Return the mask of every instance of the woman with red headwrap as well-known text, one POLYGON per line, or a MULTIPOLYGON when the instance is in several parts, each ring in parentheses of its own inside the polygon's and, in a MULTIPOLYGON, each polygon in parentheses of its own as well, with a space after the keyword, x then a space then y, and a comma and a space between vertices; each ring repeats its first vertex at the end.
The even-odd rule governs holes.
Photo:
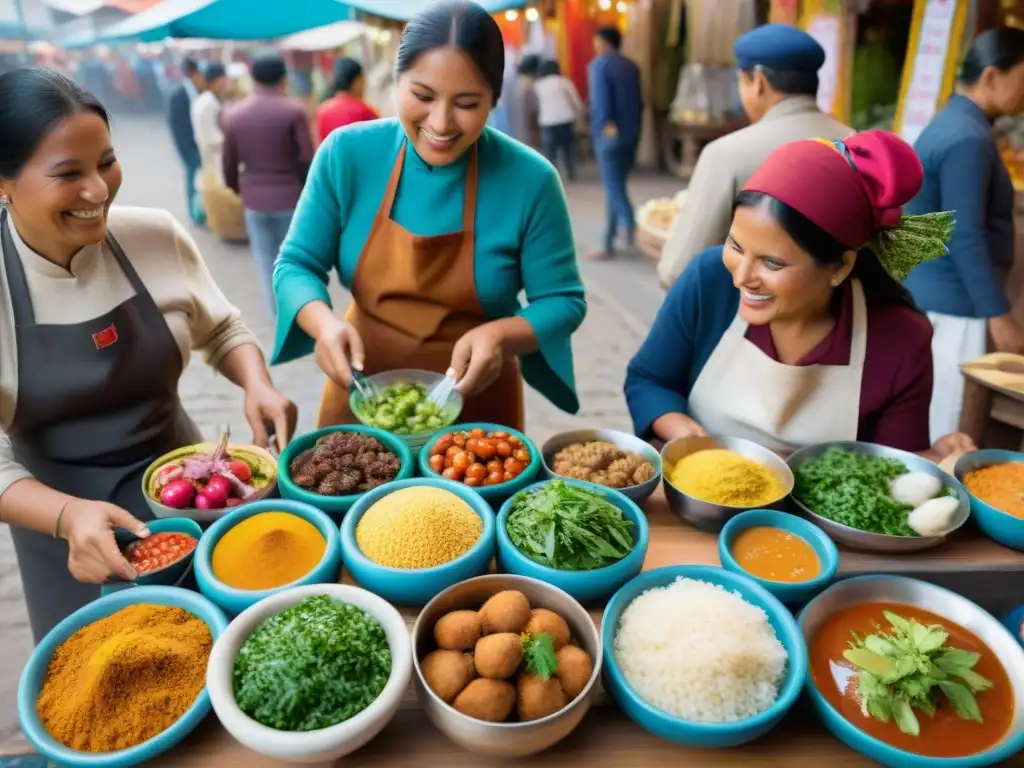
POLYGON ((729 236, 724 246, 708 249, 697 256, 670 291, 643 346, 628 366, 625 392, 637 435, 665 441, 689 435, 712 434, 745 437, 782 452, 821 442, 861 440, 940 456, 972 446, 960 435, 944 437, 932 448, 929 438, 929 407, 932 389, 931 326, 899 282, 917 263, 943 255, 953 219, 945 213, 905 218, 900 208, 916 194, 922 183, 922 167, 911 147, 891 133, 870 131, 839 142, 812 140, 792 142, 774 151, 737 196, 729 236))

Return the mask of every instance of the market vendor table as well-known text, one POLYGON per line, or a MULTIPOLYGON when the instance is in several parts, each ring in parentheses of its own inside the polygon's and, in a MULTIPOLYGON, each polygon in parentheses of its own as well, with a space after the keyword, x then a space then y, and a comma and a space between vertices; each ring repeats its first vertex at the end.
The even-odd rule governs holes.
MULTIPOLYGON (((873 765, 833 738, 801 702, 776 732, 743 748, 731 750, 687 750, 647 734, 616 709, 602 690, 598 692, 595 710, 589 713, 575 733, 555 748, 525 761, 489 761, 459 749, 428 722, 410 687, 400 713, 388 728, 365 748, 344 760, 344 766, 467 766, 512 765, 551 766, 568 764, 622 768, 661 768, 667 764, 691 764, 705 766, 752 764, 763 767, 798 765, 862 766, 873 765)), ((952 588, 1000 615, 1020 604, 1020 576, 1024 571, 1024 555, 989 541, 973 529, 958 533, 940 547, 915 554, 885 556, 841 550, 839 578, 874 572, 898 573, 920 577, 952 588)), ((660 488, 644 505, 651 531, 645 570, 676 564, 718 564, 717 536, 691 528, 671 512, 660 488)), ((227 735, 212 716, 184 744, 151 765, 163 768, 224 767, 269 768, 283 763, 254 755, 227 735)), ((419 609, 402 608, 411 629, 419 609)), ((591 610, 595 621, 600 626, 602 609, 591 610)), ((1009 764, 1024 766, 1024 758, 1009 764)))
POLYGON ((670 120, 662 134, 663 149, 662 153, 669 170, 678 177, 684 180, 690 180, 703 145, 746 126, 746 122, 739 120, 704 123, 687 123, 670 120), (672 142, 678 140, 681 144, 681 160, 677 163, 674 158, 674 148, 672 142))
POLYGON ((1024 450, 1024 357, 1005 353, 992 353, 962 365, 961 370, 965 380, 963 403, 959 430, 970 436, 980 447, 993 447, 1024 450))

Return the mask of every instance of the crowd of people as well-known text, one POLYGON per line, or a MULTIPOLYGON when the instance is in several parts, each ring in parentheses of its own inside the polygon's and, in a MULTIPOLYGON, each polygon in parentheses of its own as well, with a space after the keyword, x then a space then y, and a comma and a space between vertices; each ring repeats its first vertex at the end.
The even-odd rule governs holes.
MULTIPOLYGON (((747 436, 783 454, 812 443, 862 439, 917 452, 937 461, 974 444, 928 416, 953 384, 937 344, 950 343, 946 315, 963 338, 985 325, 1001 348, 1019 349, 1021 335, 1000 299, 999 272, 1008 254, 1009 190, 984 126, 993 116, 1018 109, 1024 96, 1024 31, 993 30, 976 39, 963 68, 957 95, 913 147, 883 130, 854 135, 812 105, 823 54, 813 39, 791 27, 769 25, 736 41, 741 100, 754 123, 702 155, 680 226, 666 248, 661 276, 671 287, 649 335, 628 367, 624 395, 638 435, 655 442, 702 433, 747 436)), ((525 383, 566 413, 580 410, 571 342, 588 309, 563 182, 555 166, 523 142, 487 124, 506 87, 505 46, 497 22, 472 1, 446 0, 426 6, 404 29, 395 62, 397 117, 382 120, 363 107, 358 65, 339 63, 336 93, 321 107, 315 135, 305 109, 287 96, 288 68, 279 52, 263 52, 252 61, 253 92, 226 105, 226 72, 217 64, 184 63, 184 78, 169 100, 170 124, 189 184, 190 209, 198 222, 194 180, 205 165, 239 198, 277 330, 271 365, 311 355, 326 376, 319 426, 353 422, 347 392, 354 373, 419 367, 448 375, 465 400, 462 418, 523 428, 525 383), (353 297, 344 314, 332 307, 326 286, 333 272, 353 297)), ((106 577, 133 575, 110 535, 115 525, 143 535, 149 514, 139 478, 156 456, 200 438, 178 395, 179 378, 194 352, 240 388, 255 444, 285 446, 296 425, 296 407, 274 385, 256 339, 214 281, 187 229, 165 211, 114 205, 122 179, 105 104, 87 89, 49 68, 20 68, 0 75, 0 450, 0 520, 12 526, 35 638, 95 595, 106 577)), ((620 53, 621 35, 602 29, 589 73, 589 134, 609 198, 605 254, 636 232, 625 184, 635 159, 641 112, 637 67, 620 53)), ((540 63, 524 82, 536 97, 541 143, 564 154, 569 117, 580 105, 555 67, 540 63)))

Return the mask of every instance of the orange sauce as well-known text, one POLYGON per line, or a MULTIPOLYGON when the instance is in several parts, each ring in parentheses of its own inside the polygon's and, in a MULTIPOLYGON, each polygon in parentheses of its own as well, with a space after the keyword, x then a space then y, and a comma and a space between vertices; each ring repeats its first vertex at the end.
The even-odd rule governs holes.
POLYGON ((980 639, 966 629, 944 618, 922 609, 906 605, 886 603, 866 603, 841 610, 827 620, 810 643, 810 668, 814 684, 827 701, 857 728, 893 747, 918 755, 941 758, 960 758, 986 751, 998 743, 1008 731, 1014 716, 1014 696, 1012 684, 997 657, 980 639), (887 610, 926 625, 941 625, 949 634, 947 646, 982 654, 974 670, 994 683, 994 688, 975 694, 984 722, 978 723, 959 718, 951 706, 941 704, 933 718, 915 710, 920 724, 920 736, 905 735, 894 722, 885 723, 863 714, 857 689, 855 668, 843 656, 852 632, 865 635, 890 626, 882 614, 887 610))
POLYGON ((756 526, 743 531, 737 536, 731 548, 731 553, 739 565, 753 576, 770 581, 793 583, 808 581, 821 574, 821 563, 814 549, 802 538, 790 532, 770 526, 756 526))

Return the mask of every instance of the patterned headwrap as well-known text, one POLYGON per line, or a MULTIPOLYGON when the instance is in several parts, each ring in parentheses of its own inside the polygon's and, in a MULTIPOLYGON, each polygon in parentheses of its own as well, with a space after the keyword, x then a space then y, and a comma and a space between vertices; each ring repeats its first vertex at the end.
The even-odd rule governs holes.
POLYGON ((901 281, 919 264, 945 255, 954 224, 953 211, 913 216, 903 215, 902 207, 916 195, 923 183, 923 169, 912 147, 891 133, 879 130, 871 130, 840 141, 817 139, 794 141, 773 151, 743 189, 764 193, 794 208, 852 251, 867 246, 876 254, 881 264, 896 280, 901 281))

